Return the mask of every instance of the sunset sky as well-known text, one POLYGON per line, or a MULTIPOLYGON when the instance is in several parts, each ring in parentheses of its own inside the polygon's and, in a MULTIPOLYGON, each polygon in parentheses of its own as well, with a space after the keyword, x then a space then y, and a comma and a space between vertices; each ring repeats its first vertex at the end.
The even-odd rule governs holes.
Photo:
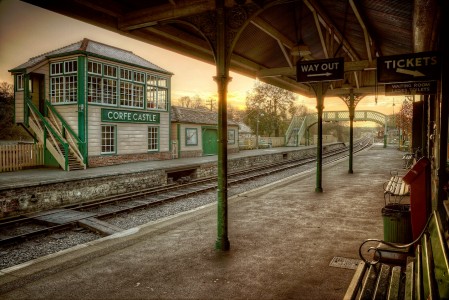
MULTIPOLYGON (((117 34, 34 6, 17 0, 0 0, 0 82, 5 81, 12 83, 14 78, 7 71, 25 62, 30 58, 79 41, 86 38, 130 51, 173 73, 172 82, 172 101, 184 96, 193 97, 197 95, 204 99, 217 98, 217 87, 212 78, 215 74, 215 67, 211 65, 117 34)), ((246 95, 253 87, 256 80, 231 72, 232 79, 228 89, 228 101, 235 107, 244 109, 246 95)), ((366 97, 357 105, 357 110, 373 110, 388 114, 393 113, 393 97, 379 97, 377 105, 372 97, 366 97)), ((346 106, 339 98, 325 98, 325 110, 347 110, 346 106)), ((316 100, 299 96, 298 104, 306 105, 311 111, 315 112, 316 100)), ((396 105, 394 109, 398 112, 404 97, 397 96, 395 99, 396 105)))

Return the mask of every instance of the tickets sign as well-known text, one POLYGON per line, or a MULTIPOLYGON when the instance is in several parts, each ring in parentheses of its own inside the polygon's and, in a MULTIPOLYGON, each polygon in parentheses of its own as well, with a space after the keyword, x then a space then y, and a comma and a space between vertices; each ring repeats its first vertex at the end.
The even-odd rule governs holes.
POLYGON ((439 54, 436 52, 422 52, 418 53, 381 57, 377 58, 377 79, 379 83, 403 82, 420 81, 439 80, 441 75, 441 60, 439 54))

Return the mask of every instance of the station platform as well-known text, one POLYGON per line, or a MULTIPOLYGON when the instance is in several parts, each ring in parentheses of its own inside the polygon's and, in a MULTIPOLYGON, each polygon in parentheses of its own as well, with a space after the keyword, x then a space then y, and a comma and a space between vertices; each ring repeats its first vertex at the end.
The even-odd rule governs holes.
MULTIPOLYGON (((217 155, 189 158, 184 158, 168 160, 160 160, 144 161, 121 164, 91 168, 84 170, 65 171, 59 168, 39 168, 22 170, 20 171, 0 173, 0 190, 53 183, 64 182, 70 180, 89 179, 110 176, 128 174, 151 170, 175 168, 188 165, 197 165, 217 161, 217 155)), ((271 153, 276 153, 293 151, 297 151, 299 147, 277 147, 273 148, 240 151, 239 153, 228 154, 228 159, 239 158, 251 156, 265 155, 271 153)), ((314 148, 316 146, 302 146, 301 149, 314 148)))
POLYGON ((354 261, 358 259, 358 247, 365 238, 383 238, 381 209, 384 204, 382 184, 389 179, 391 169, 402 169, 402 152, 376 144, 367 150, 354 155, 353 174, 348 174, 348 160, 343 160, 323 168, 323 193, 315 193, 315 180, 314 171, 292 177, 265 187, 229 198, 228 226, 231 249, 227 252, 216 251, 214 247, 216 238, 216 203, 195 210, 154 222, 4 270, 0 270, 0 299, 9 299, 342 299, 354 273, 354 261), (338 266, 330 266, 331 261, 348 261, 338 266))

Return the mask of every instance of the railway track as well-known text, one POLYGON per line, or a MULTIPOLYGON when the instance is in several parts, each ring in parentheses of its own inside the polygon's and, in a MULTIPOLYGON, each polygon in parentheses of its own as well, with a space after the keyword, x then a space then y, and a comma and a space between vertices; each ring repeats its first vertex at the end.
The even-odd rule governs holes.
MULTIPOLYGON (((61 208, 29 215, 0 220, 0 246, 22 242, 41 236, 57 233, 62 231, 78 229, 81 227, 95 232, 102 236, 109 235, 123 230, 103 220, 132 211, 153 207, 216 189, 216 176, 202 179, 189 180, 185 179, 183 183, 170 184, 165 186, 146 189, 122 194, 114 195, 82 203, 63 206, 61 208)), ((228 178, 228 187, 283 171, 309 165, 313 168, 317 159, 313 156, 300 159, 280 162, 229 173, 228 178)), ((323 154, 323 164, 328 164, 348 156, 348 147, 343 147, 332 151, 328 151, 323 154)), ((354 145, 354 152, 360 151, 370 146, 371 139, 367 138, 357 141, 354 145)))

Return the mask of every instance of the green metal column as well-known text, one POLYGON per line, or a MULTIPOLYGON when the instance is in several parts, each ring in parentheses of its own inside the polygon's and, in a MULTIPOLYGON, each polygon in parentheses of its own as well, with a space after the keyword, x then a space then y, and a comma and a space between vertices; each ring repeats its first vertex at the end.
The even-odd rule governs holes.
POLYGON ((350 90, 349 107, 350 128, 350 135, 349 154, 349 166, 348 173, 352 174, 353 172, 353 123, 355 115, 354 95, 352 87, 350 90))
POLYGON ((224 6, 224 0, 216 0, 217 31, 216 60, 217 76, 214 78, 218 86, 218 174, 217 209, 217 239, 214 247, 218 250, 226 251, 230 249, 230 243, 228 239, 228 213, 227 202, 228 198, 227 193, 227 176, 228 172, 227 167, 227 85, 230 80, 229 73, 229 68, 226 62, 226 30, 224 6))
POLYGON ((317 150, 317 160, 316 181, 316 185, 315 192, 323 192, 322 185, 322 124, 324 105, 324 95, 328 85, 327 83, 325 88, 323 82, 321 82, 311 84, 315 92, 317 99, 317 107, 318 121, 317 125, 318 127, 317 150))

